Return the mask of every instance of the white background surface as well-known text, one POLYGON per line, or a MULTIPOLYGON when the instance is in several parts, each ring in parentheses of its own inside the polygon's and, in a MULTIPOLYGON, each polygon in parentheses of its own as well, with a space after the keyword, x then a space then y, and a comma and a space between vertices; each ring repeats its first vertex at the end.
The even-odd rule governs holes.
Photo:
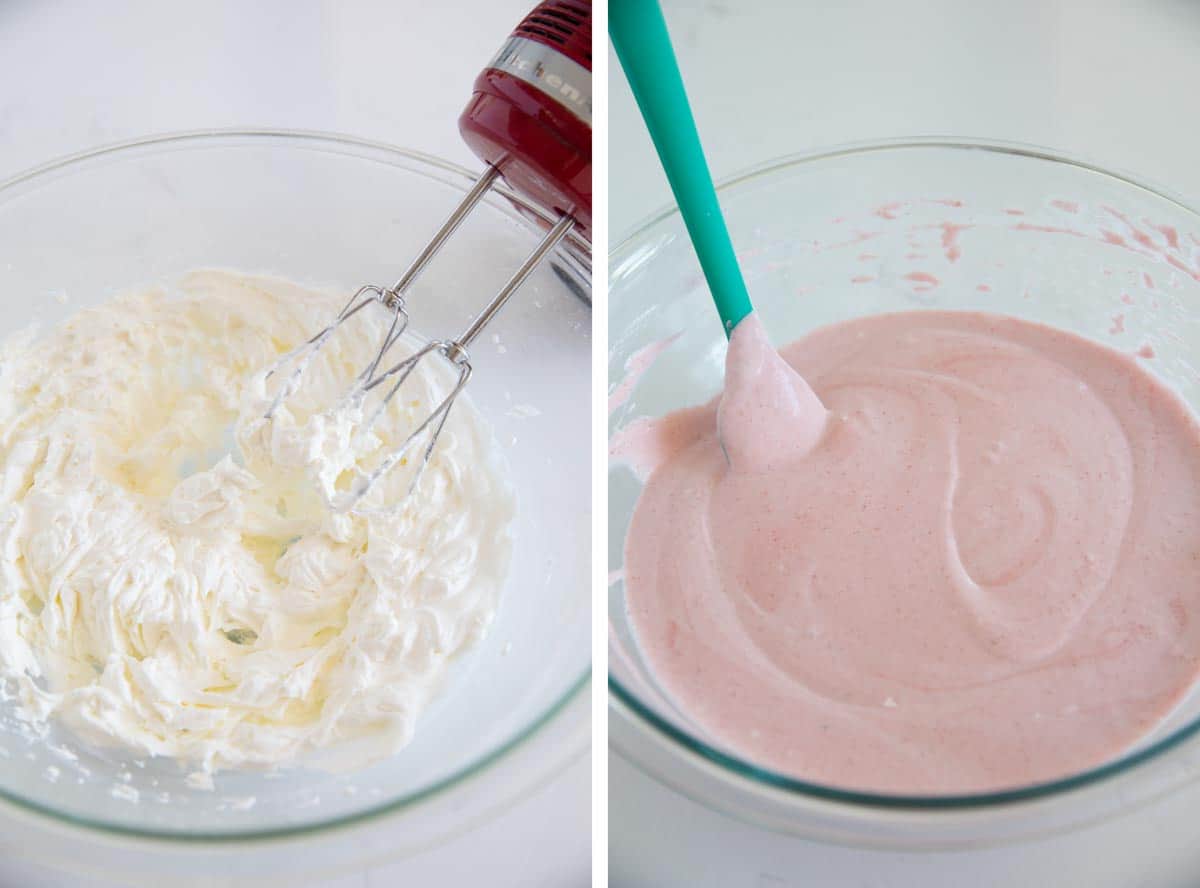
MULTIPOLYGON (((1031 142, 1053 147, 1149 178, 1200 204, 1200 3, 1189 0, 730 0, 662 0, 700 129, 717 180, 774 157, 857 140, 942 134, 1031 142)), ((1116 887, 1200 886, 1200 788, 1193 788, 1131 817, 1053 841, 980 852, 930 855, 874 853, 822 846, 763 833, 712 813, 661 787, 614 756, 610 758, 610 876, 614 886, 720 886, 726 888, 1014 886, 1116 887)), ((610 52, 610 233, 614 245, 645 216, 669 202, 669 192, 615 59, 610 52)))
MULTIPOLYGON (((57 156, 155 132, 228 127, 275 127, 339 131, 436 154, 475 169, 479 164, 458 138, 456 122, 475 76, 531 5, 533 0, 338 2, 246 2, 215 0, 188 4, 142 0, 109 3, 6 0, 0 3, 0 180, 57 156)), ((496 821, 419 858, 321 883, 328 888, 378 888, 396 885, 578 886, 588 884, 590 871, 590 768, 582 760, 556 781, 496 821)), ((0 816, 0 888, 44 888, 100 884, 75 880, 20 859, 21 849, 6 844, 0 816)))
MULTIPOLYGON (((1200 200, 1200 122, 1195 111, 1200 73, 1200 4, 1192 0, 708 0, 663 0, 665 13, 715 180, 776 157, 854 141, 917 135, 958 135, 1034 143, 1089 157, 1109 167, 1137 174, 1200 200)), ((670 202, 669 191, 614 55, 610 51, 610 233, 614 244, 645 216, 670 202)))

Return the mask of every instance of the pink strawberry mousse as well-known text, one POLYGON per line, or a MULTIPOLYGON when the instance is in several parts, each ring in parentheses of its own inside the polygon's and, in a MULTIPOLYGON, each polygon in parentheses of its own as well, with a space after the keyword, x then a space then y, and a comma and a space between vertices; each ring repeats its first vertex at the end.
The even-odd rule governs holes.
POLYGON ((811 781, 862 790, 915 794, 979 792, 1048 781, 1104 763, 1150 732, 1180 699, 1200 671, 1200 426, 1181 400, 1128 356, 1068 333, 1016 319, 976 313, 914 312, 862 318, 821 329, 776 354, 753 314, 735 329, 728 350, 725 393, 710 405, 627 426, 613 441, 613 456, 630 462, 646 480, 628 535, 625 554, 626 596, 640 645, 662 685, 703 734, 758 765, 811 781))

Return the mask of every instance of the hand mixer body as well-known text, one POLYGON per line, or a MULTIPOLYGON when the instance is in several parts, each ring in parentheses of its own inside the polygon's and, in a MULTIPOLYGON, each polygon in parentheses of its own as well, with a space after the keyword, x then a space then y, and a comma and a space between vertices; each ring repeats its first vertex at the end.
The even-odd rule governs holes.
POLYGON ((358 433, 365 440, 420 361, 440 358, 450 363, 455 381, 450 391, 438 401, 398 448, 385 455, 372 470, 356 469, 347 489, 327 499, 330 507, 338 511, 355 508, 375 482, 413 452, 420 454, 408 490, 415 489, 458 395, 472 374, 468 347, 517 289, 573 227, 587 235, 591 221, 591 0, 545 0, 526 17, 475 82, 473 95, 458 123, 465 141, 489 166, 393 287, 366 286, 358 290, 331 324, 280 360, 267 374, 283 380, 262 421, 269 422, 285 400, 296 391, 306 367, 339 327, 369 304, 380 303, 392 313, 392 321, 375 357, 331 412, 362 409, 370 392, 379 393, 358 433), (385 357, 404 334, 409 323, 405 292, 500 175, 511 187, 558 217, 534 250, 462 333, 455 338, 430 340, 388 367, 385 357))
POLYGON ((591 29, 590 4, 576 0, 546 0, 526 17, 475 82, 474 95, 460 118, 459 127, 464 140, 481 159, 497 169, 514 189, 555 213, 574 216, 578 227, 587 233, 591 222, 591 29))

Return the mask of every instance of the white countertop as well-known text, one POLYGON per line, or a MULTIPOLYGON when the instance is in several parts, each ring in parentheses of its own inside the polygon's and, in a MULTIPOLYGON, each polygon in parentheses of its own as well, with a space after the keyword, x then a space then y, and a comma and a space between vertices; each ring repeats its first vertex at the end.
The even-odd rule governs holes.
MULTIPOLYGON (((479 163, 459 139, 456 122, 476 75, 532 4, 532 0, 438 3, 407 0, 396 2, 317 2, 212 0, 190 4, 130 0, 108 3, 18 2, 0 3, 0 179, 61 155, 156 132, 235 127, 271 127, 337 131, 421 150, 477 169, 479 163)), ((400 884, 477 885, 482 872, 492 886, 579 886, 590 880, 590 767, 586 759, 499 819, 420 857, 355 873, 323 884, 323 888, 362 888, 400 884)), ((22 849, 6 845, 0 816, 0 888, 63 888, 86 884, 19 858, 22 849)))
MULTIPOLYGON (((1133 172, 1200 202, 1200 122, 1192 106, 1200 71, 1200 5, 1184 0, 1127 3, 1120 0, 868 0, 663 0, 664 10, 715 180, 776 157, 857 141, 923 135, 956 135, 1033 143, 1088 157, 1112 168, 1133 172)), ((646 215, 673 201, 614 55, 610 50, 610 232, 614 244, 646 215)))
MULTIPOLYGON (((1200 117, 1193 108, 1200 75, 1200 4, 1182 0, 1132 3, 1107 0, 662 0, 715 179, 780 156, 861 140, 921 135, 953 135, 1037 143, 1139 175, 1200 204, 1200 117)), ((986 851, 945 854, 870 853, 775 836, 715 814, 658 785, 616 757, 610 756, 610 873, 614 886, 709 886, 757 888, 854 885, 887 888, 958 886, 1192 886, 1200 884, 1200 786, 1120 820, 1054 840, 986 851)), ((669 191, 614 55, 610 52, 610 233, 614 245, 649 213, 670 202, 669 191)))
POLYGON ((982 850, 929 853, 878 852, 816 843, 768 833, 715 813, 684 798, 647 777, 613 753, 610 757, 610 884, 617 888, 674 888, 804 888, 853 886, 857 888, 1148 888, 1193 888, 1200 883, 1200 787, 1192 787, 1116 821, 1044 840, 982 850))

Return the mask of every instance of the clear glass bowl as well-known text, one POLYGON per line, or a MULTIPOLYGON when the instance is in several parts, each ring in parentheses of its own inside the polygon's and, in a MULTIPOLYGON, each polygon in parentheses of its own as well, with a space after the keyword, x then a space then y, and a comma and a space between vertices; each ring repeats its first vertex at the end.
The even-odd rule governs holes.
MULTIPOLYGON (((513 566, 496 621, 484 643, 463 657, 408 748, 387 760, 348 775, 291 769, 274 776, 221 772, 211 793, 186 786, 184 769, 170 761, 127 761, 120 754, 85 748, 59 729, 33 743, 13 727, 12 709, 0 708, 0 807, 120 836, 205 844, 306 835, 392 813, 402 825, 388 829, 379 853, 422 847, 509 805, 584 753, 590 743, 587 695, 590 673, 590 289, 587 245, 575 239, 534 274, 475 346, 470 394, 504 445, 520 501, 513 566), (539 416, 512 409, 525 404, 538 408, 539 416), (55 747, 68 748, 78 760, 60 756, 55 747)), ((378 144, 309 133, 242 132, 163 136, 69 158, 0 184, 0 334, 7 335, 36 321, 49 324, 123 289, 174 278, 197 267, 229 267, 347 291, 366 283, 390 284, 473 181, 469 172, 442 161, 378 144)), ((501 190, 478 207, 410 293, 414 331, 458 332, 532 249, 547 223, 536 210, 501 190)))
MULTIPOLYGON (((735 178, 720 188, 721 200, 758 311, 778 345, 791 341, 817 326, 872 313, 924 308, 993 310, 1072 330, 1115 347, 1155 355, 1144 362, 1200 411, 1200 216, 1178 199, 1128 178, 1077 161, 1021 146, 930 141, 871 144, 772 163, 735 178)), ((1200 689, 1195 689, 1159 728, 1112 762, 1047 784, 977 795, 905 797, 846 791, 767 771, 721 745, 673 704, 638 651, 620 580, 624 537, 640 485, 623 465, 610 467, 610 743, 620 754, 669 785, 704 804, 769 828, 824 840, 883 847, 958 847, 1040 835, 1118 814, 1200 775, 1200 689)), ((656 216, 611 252, 609 382, 615 388, 626 376, 626 361, 645 346, 679 334, 610 416, 610 433, 635 418, 707 401, 721 389, 725 341, 680 218, 673 209, 656 216)))

